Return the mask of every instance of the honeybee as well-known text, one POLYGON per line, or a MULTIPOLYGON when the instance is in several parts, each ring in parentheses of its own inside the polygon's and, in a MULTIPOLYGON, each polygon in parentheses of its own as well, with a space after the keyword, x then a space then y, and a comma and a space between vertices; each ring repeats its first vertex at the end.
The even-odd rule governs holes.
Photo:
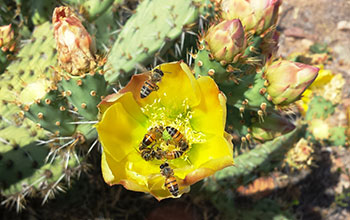
POLYGON ((156 140, 160 138, 162 135, 164 130, 162 126, 158 127, 154 127, 149 130, 145 135, 139 147, 139 148, 142 158, 146 160, 147 161, 151 160, 155 158, 159 159, 163 156, 161 156, 161 152, 159 148, 156 150, 153 149, 154 144, 150 149, 148 146, 156 142, 156 140))
POLYGON ((141 157, 145 160, 147 161, 155 159, 154 158, 154 153, 153 149, 149 148, 142 148, 141 150, 140 148, 141 157))
POLYGON ((165 157, 167 159, 174 159, 178 158, 183 155, 184 151, 180 150, 172 150, 174 151, 170 151, 164 152, 163 157, 165 157))
POLYGON ((172 170, 167 162, 164 163, 160 165, 160 170, 161 174, 165 177, 165 184, 164 184, 172 195, 174 196, 178 196, 179 192, 179 188, 175 177, 172 175, 174 175, 173 168, 172 170))
POLYGON ((181 133, 175 128, 168 126, 167 125, 166 129, 168 133, 169 133, 173 140, 177 145, 180 149, 180 151, 185 152, 188 148, 189 147, 185 138, 182 133, 181 133))
POLYGON ((161 127, 154 127, 150 129, 149 130, 145 135, 143 139, 139 148, 139 150, 146 148, 153 143, 162 136, 164 128, 160 126, 161 127))
POLYGON ((164 73, 162 70, 158 69, 155 69, 151 71, 151 74, 148 80, 146 80, 142 86, 140 93, 140 97, 143 98, 147 97, 152 91, 157 91, 159 88, 157 84, 155 83, 158 83, 164 75, 164 73))
POLYGON ((163 155, 162 151, 158 148, 155 150, 154 151, 153 147, 151 148, 144 148, 140 149, 141 157, 145 160, 147 161, 152 160, 155 158, 159 160, 162 159, 163 155))

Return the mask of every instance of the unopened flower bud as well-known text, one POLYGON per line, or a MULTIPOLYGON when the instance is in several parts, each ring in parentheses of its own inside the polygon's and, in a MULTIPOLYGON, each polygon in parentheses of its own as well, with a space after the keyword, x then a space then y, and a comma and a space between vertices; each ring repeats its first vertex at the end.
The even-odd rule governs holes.
POLYGON ((227 20, 236 19, 241 19, 242 23, 245 28, 245 31, 254 30, 259 34, 263 32, 276 23, 278 15, 278 9, 281 3, 281 0, 223 0, 221 5, 222 9, 222 17, 227 20))
POLYGON ((280 105, 287 105, 293 102, 298 99, 307 87, 314 81, 318 74, 319 69, 315 67, 308 65, 300 63, 283 60, 278 60, 280 61, 276 61, 267 67, 265 74, 266 79, 267 79, 269 84, 267 88, 267 93, 271 96, 273 104, 280 105))
POLYGON ((14 48, 15 43, 14 40, 14 31, 11 26, 12 26, 10 23, 9 25, 1 26, 0 27, 0 48, 4 51, 10 50, 11 52, 14 48))
POLYGON ((61 7, 55 8, 53 15, 52 21, 54 25, 54 35, 56 42, 56 46, 58 53, 58 61, 60 66, 66 71, 74 75, 79 75, 87 71, 95 66, 95 61, 93 53, 94 51, 94 46, 91 38, 89 34, 84 27, 81 22, 71 9, 62 5, 61 7))
POLYGON ((222 22, 209 28, 205 36, 206 45, 217 61, 221 61, 224 60, 228 62, 232 62, 234 58, 237 54, 241 52, 245 45, 245 39, 244 30, 240 20, 236 19, 231 20, 222 22))

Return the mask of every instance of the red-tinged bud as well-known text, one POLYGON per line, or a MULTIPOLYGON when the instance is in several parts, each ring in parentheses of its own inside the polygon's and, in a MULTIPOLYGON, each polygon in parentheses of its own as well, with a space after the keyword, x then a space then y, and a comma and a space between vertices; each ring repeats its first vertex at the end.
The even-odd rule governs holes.
POLYGON ((314 81, 318 74, 319 68, 304 64, 300 63, 282 60, 273 62, 270 66, 268 66, 264 75, 268 82, 267 91, 271 97, 274 104, 279 105, 287 105, 293 102, 298 99, 308 86, 314 81))
POLYGON ((207 48, 213 55, 216 60, 219 61, 225 60, 228 63, 233 61, 234 57, 244 49, 245 43, 245 39, 244 30, 240 20, 236 19, 232 19, 234 20, 224 21, 216 25, 211 26, 208 30, 205 36, 205 41, 207 48))
POLYGON ((222 9, 222 17, 227 20, 236 19, 240 19, 246 31, 254 30, 258 34, 260 34, 276 23, 278 15, 278 10, 282 0, 223 0, 221 5, 222 9))
POLYGON ((11 24, 3 26, 0 26, 0 48, 4 51, 10 50, 11 51, 13 50, 15 46, 14 35, 14 31, 11 24))
POLYGON ((58 61, 60 66, 66 71, 74 75, 79 75, 87 71, 95 66, 94 50, 94 46, 91 38, 89 34, 84 27, 81 22, 71 9, 62 5, 61 7, 57 7, 54 11, 52 21, 54 25, 54 35, 56 42, 56 46, 58 53, 58 61))

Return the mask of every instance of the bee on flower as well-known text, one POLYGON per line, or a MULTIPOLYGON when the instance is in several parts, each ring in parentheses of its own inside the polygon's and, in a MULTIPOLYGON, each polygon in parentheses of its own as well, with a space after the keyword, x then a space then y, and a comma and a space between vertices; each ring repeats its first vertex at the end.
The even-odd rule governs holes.
POLYGON ((233 165, 233 148, 230 136, 224 131, 226 116, 226 98, 219 90, 213 79, 206 77, 195 78, 187 65, 182 62, 174 62, 160 65, 154 69, 160 69, 165 73, 161 81, 157 82, 158 90, 152 92, 146 97, 140 97, 140 92, 144 84, 150 77, 146 74, 134 75, 128 85, 117 93, 108 96, 99 104, 100 121, 95 125, 103 148, 102 161, 102 171, 105 182, 111 185, 120 184, 130 190, 150 193, 159 200, 170 197, 176 198, 189 191, 191 185, 225 167, 233 165), (151 160, 145 160, 139 147, 150 153, 151 160), (153 128, 164 128, 157 135, 148 133, 153 128))

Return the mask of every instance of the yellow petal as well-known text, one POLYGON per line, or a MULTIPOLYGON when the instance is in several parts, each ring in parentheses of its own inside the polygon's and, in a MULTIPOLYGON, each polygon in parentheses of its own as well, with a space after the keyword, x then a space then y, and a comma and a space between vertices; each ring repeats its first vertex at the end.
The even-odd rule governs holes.
MULTIPOLYGON (((217 171, 229 166, 232 166, 234 163, 233 158, 233 154, 232 137, 231 135, 225 132, 224 133, 224 138, 225 142, 229 145, 227 151, 228 151, 226 155, 222 155, 221 158, 218 154, 216 158, 215 158, 203 163, 196 169, 188 173, 188 174, 184 179, 182 183, 184 185, 191 185, 213 174, 217 171)), ((216 142, 215 138, 210 141, 216 142)), ((220 143, 218 142, 218 147, 220 143)), ((222 148, 226 149, 225 147, 222 148)), ((197 165, 196 162, 195 165, 197 165)))
POLYGON ((209 168, 199 168, 188 174, 184 180, 184 184, 189 185, 191 185, 211 175, 217 171, 218 170, 216 170, 209 168))
MULTIPOLYGON (((102 175, 103 175, 104 181, 110 185, 116 184, 115 177, 113 174, 112 170, 111 170, 107 161, 105 152, 102 153, 101 161, 101 165, 102 175)), ((114 167, 116 166, 111 166, 114 167)))
POLYGON ((164 64, 159 67, 164 73, 161 82, 158 83, 159 89, 156 93, 160 99, 161 104, 168 109, 174 114, 178 114, 184 111, 184 104, 188 104, 190 108, 196 106, 199 104, 201 97, 200 90, 197 82, 188 66, 182 62, 174 62, 172 63, 164 64), (183 103, 187 101, 187 103, 183 103))
POLYGON ((209 169, 215 171, 219 170, 227 166, 233 165, 233 147, 231 142, 222 136, 214 136, 209 138, 210 139, 203 143, 193 144, 188 154, 189 158, 188 158, 191 163, 197 168, 202 168, 209 169))
POLYGON ((201 97, 199 87, 196 80, 188 66, 183 62, 175 62, 163 64, 156 67, 164 72, 164 76, 162 77, 161 81, 157 83, 159 90, 151 92, 149 96, 142 98, 140 96, 140 92, 144 82, 150 78, 151 71, 140 74, 134 75, 126 87, 119 91, 119 93, 132 92, 134 98, 141 107, 145 106, 145 105, 154 103, 154 101, 160 99, 161 104, 170 110, 174 114, 178 114, 184 110, 183 104, 186 99, 190 107, 198 105, 201 97))
POLYGON ((226 100, 225 96, 221 93, 213 79, 209 77, 201 77, 197 80, 202 94, 202 96, 200 104, 192 109, 192 117, 190 122, 194 130, 203 132, 204 133, 222 135, 224 131, 226 118, 226 100))
POLYGON ((125 93, 116 93, 109 95, 102 100, 101 102, 98 106, 101 114, 103 115, 106 110, 111 106, 117 102, 122 103, 123 107, 128 110, 128 112, 132 117, 138 121, 143 124, 145 124, 147 120, 146 116, 141 111, 140 107, 133 97, 133 95, 130 91, 125 93))
POLYGON ((331 72, 333 71, 323 69, 323 66, 319 67, 321 68, 315 81, 308 87, 312 90, 323 87, 325 85, 331 81, 334 76, 335 75, 331 72))
POLYGON ((120 96, 118 100, 103 113, 101 121, 95 125, 99 135, 99 139, 105 151, 109 153, 116 161, 120 161, 129 153, 137 148, 141 142, 145 133, 147 132, 147 118, 143 114, 132 97, 131 93, 125 93, 124 95, 120 96))
POLYGON ((106 183, 110 185, 118 184, 122 184, 125 188, 130 190, 142 192, 149 192, 148 188, 146 184, 140 184, 140 182, 129 177, 126 167, 128 167, 126 165, 128 160, 126 159, 123 160, 119 162, 115 161, 108 153, 104 152, 102 154, 102 162, 101 160, 102 171, 103 177, 106 183))
MULTIPOLYGON (((156 173, 160 173, 160 169, 159 167, 161 163, 161 162, 156 160, 150 161, 146 161, 142 158, 140 153, 138 151, 134 150, 128 156, 128 161, 129 161, 127 165, 127 171, 130 172, 141 175, 147 177, 156 173)), ((137 179, 137 175, 136 176, 137 179)))

